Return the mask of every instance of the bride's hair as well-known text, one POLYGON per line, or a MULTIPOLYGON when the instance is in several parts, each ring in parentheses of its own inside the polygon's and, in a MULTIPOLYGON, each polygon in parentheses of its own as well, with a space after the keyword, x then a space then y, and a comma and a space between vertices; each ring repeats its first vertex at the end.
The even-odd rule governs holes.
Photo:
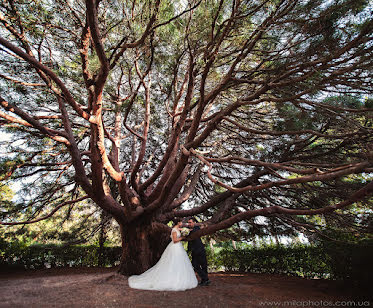
POLYGON ((173 227, 175 227, 178 223, 182 221, 181 219, 174 219, 173 222, 173 227))

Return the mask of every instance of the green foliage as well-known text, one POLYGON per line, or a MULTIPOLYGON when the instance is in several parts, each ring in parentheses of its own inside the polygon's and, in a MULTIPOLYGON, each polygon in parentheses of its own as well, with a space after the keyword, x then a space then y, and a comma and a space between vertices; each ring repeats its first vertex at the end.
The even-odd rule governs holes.
MULTIPOLYGON (((136 49, 127 48, 111 70, 103 94, 104 125, 111 134, 116 111, 126 112, 130 99, 125 98, 134 95, 133 105, 126 121, 130 128, 138 126, 144 113, 144 90, 134 93, 139 80, 134 66, 135 58, 143 74, 152 59, 151 114, 150 129, 142 172, 140 182, 153 174, 163 156, 175 119, 163 106, 172 104, 180 92, 177 109, 182 109, 185 95, 180 88, 189 64, 189 56, 193 55, 195 80, 193 98, 188 120, 195 119, 195 108, 202 97, 209 97, 198 131, 200 137, 210 128, 217 127, 199 147, 214 157, 239 157, 258 161, 286 163, 294 167, 326 166, 320 171, 326 173, 328 169, 364 160, 365 146, 372 143, 371 116, 359 109, 373 107, 372 99, 366 98, 371 82, 368 35, 364 40, 356 40, 361 30, 371 26, 369 17, 362 16, 370 10, 368 0, 313 1, 204 1, 191 12, 174 19, 188 5, 193 5, 199 1, 165 0, 160 3, 158 15, 150 33, 136 49), (225 120, 232 119, 249 130, 239 128, 227 121, 215 122, 224 110, 225 120), (344 94, 323 99, 327 93, 344 94), (308 130, 318 131, 317 136, 308 130), (206 73, 206 82, 201 82, 206 73)), ((33 219, 48 214, 60 204, 84 194, 77 182, 68 149, 31 127, 23 127, 4 120, 2 127, 13 133, 15 142, 8 142, 4 148, 7 158, 0 161, 0 176, 12 174, 8 181, 18 180, 21 185, 15 204, 11 203, 9 192, 0 187, 2 219, 11 221, 33 219)), ((85 24, 84 1, 77 1, 72 8, 63 1, 7 1, 0 5, 0 14, 5 18, 1 30, 6 38, 25 51, 39 52, 37 58, 61 79, 77 102, 86 110, 90 101, 82 74, 81 35, 85 24), (15 37, 6 24, 18 31, 25 40, 15 37)), ((11 54, 1 53, 0 70, 5 77, 0 80, 0 87, 6 99, 50 129, 63 132, 58 103, 50 87, 26 86, 27 83, 45 84, 31 64, 12 59, 11 54)), ((327 182, 317 181, 312 183, 252 191, 239 197, 227 217, 242 211, 241 204, 249 211, 275 205, 290 208, 319 208, 345 199, 366 184, 347 177, 327 182)), ((104 50, 114 65, 114 51, 141 38, 155 9, 154 1, 114 1, 99 2, 98 22, 104 50)), ((37 229, 21 226, 7 231, 8 237, 32 243, 36 240, 42 242, 84 240, 97 230, 98 215, 92 202, 83 202, 67 207, 37 229)), ((240 165, 235 163, 214 164, 213 174, 232 186, 249 177, 253 176, 252 186, 289 177, 287 172, 280 170, 260 175, 264 168, 257 165, 240 165)), ((90 138, 89 125, 67 106, 75 140, 82 155, 87 177, 92 174, 92 161, 86 155, 95 138, 90 138)), ((271 218, 265 225, 242 228, 242 224, 226 231, 242 237, 243 230, 248 234, 283 234, 293 229, 279 219, 271 218)), ((222 194, 227 190, 208 182, 203 173, 196 189, 188 201, 191 206, 205 204, 217 193, 222 194)), ((120 152, 120 170, 130 170, 139 147, 123 127, 119 135, 123 135, 120 152)), ((98 73, 101 65, 95 48, 89 45, 87 69, 93 76, 98 73)), ((268 249, 269 260, 263 267, 285 272, 274 251, 268 249)), ((228 263, 228 267, 257 271, 260 257, 251 265, 228 263)), ((363 209, 347 221, 361 226, 361 211, 367 209, 360 203, 353 207, 363 209)), ((218 204, 204 213, 206 219, 215 218, 214 213, 223 207, 218 204)), ((314 218, 314 222, 325 225, 333 223, 321 216, 314 218)), ((199 160, 190 158, 188 170, 195 170, 199 160)), ((119 200, 117 187, 113 184, 110 195, 119 200)), ((184 127, 180 142, 188 135, 188 125, 184 127)), ((249 258, 244 252, 241 257, 245 260, 255 256, 250 251, 249 258)), ((106 150, 110 152, 110 142, 105 142, 106 150)), ((230 249, 221 251, 247 251, 230 249)))
POLYGON ((365 108, 371 108, 372 110, 373 106, 373 99, 369 98, 367 98, 364 103, 365 108))
POLYGON ((2 203, 6 201, 8 202, 11 201, 14 195, 14 194, 10 187, 6 185, 2 184, 0 184, 0 202, 2 203))
POLYGON ((221 250, 216 256, 210 259, 215 261, 215 265, 229 271, 237 271, 257 273, 263 273, 284 274, 312 278, 316 277, 321 278, 329 278, 331 271, 330 258, 319 247, 302 245, 290 247, 272 245, 259 248, 242 248, 234 249, 230 248, 221 250))
POLYGON ((355 109, 359 109, 364 107, 364 102, 363 102, 357 97, 349 95, 346 95, 342 96, 336 96, 328 97, 324 102, 331 105, 336 106, 347 108, 355 109))
MULTIPOLYGON (((319 247, 330 257, 330 263, 332 278, 346 281, 352 285, 365 288, 372 285, 372 278, 371 274, 373 271, 373 238, 371 233, 360 233, 356 230, 354 233, 348 232, 343 232, 337 229, 329 229, 327 233, 330 237, 337 239, 337 241, 330 241, 328 238, 319 240, 319 247)), ((370 222, 372 217, 365 218, 370 222)), ((360 218, 364 221, 364 216, 360 218)))
MULTIPOLYGON (((369 286, 372 280, 371 275, 373 268, 373 240, 365 240, 358 243, 349 244, 325 241, 318 245, 299 245, 289 246, 277 245, 264 246, 256 248, 242 243, 237 243, 237 250, 232 247, 231 242, 221 243, 220 247, 206 247, 208 263, 210 270, 218 270, 276 274, 282 274, 307 278, 317 278, 343 280, 355 287, 369 286)), ((101 252, 97 245, 84 245, 64 246, 51 244, 47 245, 38 244, 28 245, 23 242, 15 241, 10 242, 0 237, 0 267, 34 269, 48 267, 61 267, 98 266, 101 259, 101 266, 114 266, 118 264, 122 249, 117 246, 103 246, 101 252)))
POLYGON ((10 211, 14 211, 14 205, 12 201, 13 197, 14 197, 14 193, 10 187, 9 186, 2 183, 0 183, 0 219, 3 219, 3 216, 7 214, 6 213, 10 211))
POLYGON ((276 129, 281 130, 295 130, 310 129, 314 129, 319 122, 315 114, 309 113, 304 112, 304 110, 300 110, 290 103, 284 104, 277 104, 278 112, 278 117, 279 117, 276 129))
POLYGON ((37 269, 48 267, 78 267, 83 266, 87 267, 98 266, 100 261, 102 266, 108 267, 117 265, 120 259, 121 251, 121 247, 103 247, 101 251, 98 246, 91 245, 87 246, 77 245, 72 246, 46 245, 39 244, 29 246, 22 242, 8 242, 1 238, 0 239, 0 267, 16 268, 37 269))
POLYGON ((371 274, 373 270, 373 239, 369 239, 354 243, 349 243, 325 241, 317 245, 299 245, 287 247, 279 245, 265 246, 259 248, 247 247, 235 249, 231 247, 226 248, 214 253, 208 248, 208 256, 209 266, 214 269, 222 269, 230 271, 236 271, 258 273, 262 273, 283 274, 308 278, 324 278, 344 281, 352 286, 360 288, 370 286, 372 282, 371 274))
POLYGON ((358 244, 342 243, 325 242, 323 245, 323 249, 330 259, 330 263, 332 278, 337 279, 345 280, 356 286, 367 286, 372 284, 373 262, 372 264, 373 256, 373 240, 367 240, 358 244))
MULTIPOLYGON (((110 246, 118 245, 121 241, 119 234, 118 226, 110 217, 102 218, 102 212, 97 209, 91 209, 88 203, 82 201, 78 206, 72 207, 65 207, 48 219, 31 224, 6 226, 0 228, 0 235, 10 242, 21 242, 27 245, 41 244, 62 245, 83 244, 88 245, 92 245, 98 242, 102 234, 104 234, 105 242, 110 246)), ((21 207, 21 204, 15 205, 10 204, 8 207, 3 201, 0 213, 0 217, 6 219, 15 211, 24 213, 17 216, 12 215, 13 219, 17 221, 25 221, 30 214, 26 206, 21 207)), ((53 210, 53 205, 48 210, 53 210)))

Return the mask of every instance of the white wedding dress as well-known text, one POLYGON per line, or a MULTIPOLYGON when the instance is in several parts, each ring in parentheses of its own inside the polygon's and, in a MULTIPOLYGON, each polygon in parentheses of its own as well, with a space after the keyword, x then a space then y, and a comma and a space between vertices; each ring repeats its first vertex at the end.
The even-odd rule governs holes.
MULTIPOLYGON (((151 268, 140 275, 136 275, 128 277, 128 283, 131 288, 148 290, 169 291, 181 291, 197 287, 198 283, 194 270, 187 254, 181 242, 174 243, 172 240, 166 248, 158 262, 151 268)), ((181 235, 180 231, 174 228, 171 233, 171 239, 172 237, 172 232, 176 232, 179 239, 181 235)))

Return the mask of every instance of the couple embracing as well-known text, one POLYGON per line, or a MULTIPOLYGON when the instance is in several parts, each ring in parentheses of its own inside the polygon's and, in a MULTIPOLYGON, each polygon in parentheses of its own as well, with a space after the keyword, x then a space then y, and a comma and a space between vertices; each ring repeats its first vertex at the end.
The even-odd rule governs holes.
MULTIPOLYGON (((140 275, 129 276, 128 283, 131 288, 148 290, 169 291, 180 291, 195 288, 198 284, 202 286, 206 286, 210 284, 207 272, 207 265, 205 248, 200 238, 188 242, 188 251, 191 251, 192 257, 192 264, 187 254, 183 247, 182 242, 184 239, 181 235, 182 222, 178 221, 171 230, 171 238, 172 240, 166 248, 157 264, 140 275), (202 281, 199 284, 196 277, 195 273, 196 271, 202 281)), ((194 218, 188 219, 188 226, 192 229, 189 235, 200 229, 194 218)))

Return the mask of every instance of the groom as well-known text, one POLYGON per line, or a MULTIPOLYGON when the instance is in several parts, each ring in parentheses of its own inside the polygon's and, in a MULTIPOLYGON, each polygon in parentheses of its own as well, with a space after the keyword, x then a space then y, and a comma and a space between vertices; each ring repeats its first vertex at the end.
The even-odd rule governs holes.
MULTIPOLYGON (((210 283, 207 272, 207 266, 206 253, 205 248, 200 238, 196 239, 188 242, 188 252, 192 251, 191 252, 192 256, 192 264, 194 269, 197 273, 201 279, 199 285, 204 286, 208 286, 210 283)), ((190 235, 201 228, 196 224, 197 220, 193 217, 188 220, 188 226, 192 229, 189 234, 190 235)))

